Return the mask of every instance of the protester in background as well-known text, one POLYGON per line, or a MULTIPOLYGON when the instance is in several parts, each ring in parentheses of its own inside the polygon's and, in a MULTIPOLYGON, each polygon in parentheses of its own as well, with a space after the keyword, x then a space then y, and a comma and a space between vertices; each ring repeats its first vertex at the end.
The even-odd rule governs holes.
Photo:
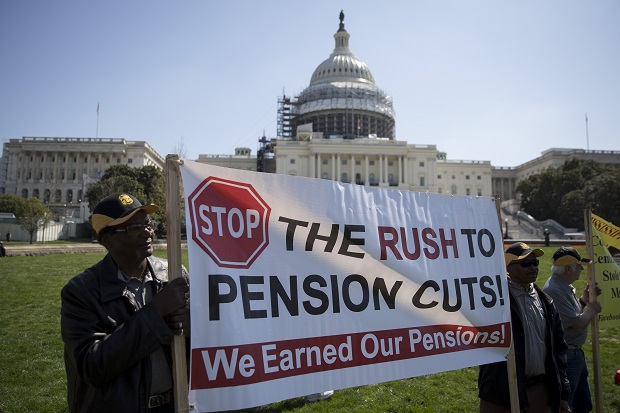
MULTIPOLYGON (((555 306, 559 312, 563 327, 565 340, 568 346, 567 357, 567 374, 572 388, 568 400, 573 413, 591 412, 592 408, 592 401, 590 389, 588 382, 588 370, 584 353, 581 348, 587 337, 587 329, 591 321, 602 309, 598 301, 590 302, 589 285, 586 286, 581 296, 577 298, 572 283, 578 280, 584 265, 591 264, 591 260, 587 258, 582 258, 573 247, 561 247, 552 255, 553 264, 551 277, 547 281, 543 289, 545 293, 552 297, 555 306)), ((601 290, 597 286, 596 295, 598 296, 601 290)))
POLYGON ((143 205, 132 195, 116 193, 102 200, 93 210, 92 225, 108 254, 98 263, 71 279, 61 291, 61 332, 65 347, 65 363, 68 386, 69 413, 101 412, 125 413, 174 413, 171 355, 170 347, 174 334, 185 334, 189 339, 189 289, 187 273, 168 282, 168 261, 153 256, 151 213, 160 210, 155 204, 143 205))
MULTIPOLYGON (((568 401, 570 386, 566 374, 566 345, 559 315, 550 298, 534 283, 537 279, 539 262, 537 258, 545 253, 540 249, 534 249, 523 243, 514 243, 505 251, 505 261, 507 270, 510 301, 513 346, 515 355, 518 395, 521 412, 538 413, 555 411, 570 412, 568 401)), ((510 398, 507 365, 505 361, 480 366, 478 382, 481 413, 510 413, 510 398)))
POLYGON ((11 232, 9 231, 7 231, 6 236, 6 241, 9 242, 11 241, 11 232))

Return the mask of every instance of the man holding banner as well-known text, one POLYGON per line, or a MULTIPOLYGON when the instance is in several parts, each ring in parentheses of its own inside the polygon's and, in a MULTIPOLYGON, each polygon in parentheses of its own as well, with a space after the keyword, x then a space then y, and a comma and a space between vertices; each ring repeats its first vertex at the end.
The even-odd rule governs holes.
POLYGON ((143 205, 132 195, 117 193, 104 198, 93 210, 92 224, 100 242, 109 252, 102 260, 69 281, 62 291, 61 332, 65 347, 65 363, 67 376, 68 408, 69 413, 86 413, 100 411, 119 413, 174 413, 170 344, 175 334, 184 334, 189 338, 189 295, 188 274, 183 271, 183 275, 168 282, 168 261, 153 256, 153 229, 150 214, 159 210, 155 204, 143 205))
MULTIPOLYGON (((570 387, 566 374, 566 344, 564 340, 564 334, 558 312, 549 297, 533 283, 537 280, 539 262, 537 258, 545 253, 540 249, 533 249, 524 243, 518 242, 508 247, 505 253, 512 321, 513 347, 515 353, 518 393, 521 412, 536 413, 555 411, 570 412, 568 401, 570 387)), ((506 361, 480 366, 479 381, 480 413, 510 413, 510 400, 507 365, 506 361)))
MULTIPOLYGON (((553 254, 553 261, 552 274, 542 290, 554 299, 554 303, 560 314, 565 334, 565 339, 568 346, 567 357, 567 373, 571 386, 571 393, 568 400, 573 413, 590 412, 592 408, 592 400, 588 380, 588 370, 584 353, 581 347, 586 341, 588 327, 591 321, 602 309, 598 301, 589 301, 589 285, 585 287, 583 294, 577 299, 572 283, 578 280, 585 265, 591 264, 591 259, 581 257, 573 247, 561 247, 553 254)), ((600 288, 597 288, 596 295, 600 294, 600 288)))

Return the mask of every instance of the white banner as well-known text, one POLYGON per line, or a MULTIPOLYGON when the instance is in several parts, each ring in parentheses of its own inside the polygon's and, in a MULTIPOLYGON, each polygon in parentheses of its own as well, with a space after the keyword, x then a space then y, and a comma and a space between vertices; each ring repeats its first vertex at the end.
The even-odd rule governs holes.
POLYGON ((206 412, 241 409, 314 393, 417 376, 505 360, 510 343, 510 317, 502 238, 493 197, 456 196, 385 189, 317 179, 243 171, 185 161, 181 168, 185 194, 191 290, 192 344, 190 371, 190 403, 195 411, 206 412))

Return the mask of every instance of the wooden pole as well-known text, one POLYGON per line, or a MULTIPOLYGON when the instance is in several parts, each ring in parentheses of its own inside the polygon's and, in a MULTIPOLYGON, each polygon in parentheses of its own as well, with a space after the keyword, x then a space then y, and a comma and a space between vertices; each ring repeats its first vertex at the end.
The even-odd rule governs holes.
MULTIPOLYGON (((593 359, 594 390, 595 402, 595 411, 598 413, 603 413, 603 400, 602 377, 601 360, 599 334, 598 321, 598 315, 591 319, 591 335, 593 359)), ((593 240, 591 210, 587 209, 584 212, 584 225, 586 237, 586 244, 588 256, 593 260, 591 265, 587 266, 588 270, 589 302, 596 302, 596 277, 593 240)))
MULTIPOLYGON (((516 361, 514 351, 514 347, 512 337, 511 333, 511 342, 508 354, 507 355, 507 369, 510 399, 511 413, 519 413, 520 411, 519 399, 516 368, 516 361)), ((500 198, 496 195, 494 195, 500 231, 501 234, 502 224, 500 209, 500 198)), ((504 277, 507 277, 506 271, 504 271, 504 277)), ((502 252, 503 250, 503 239, 502 241, 502 252)))
MULTIPOLYGON (((182 275, 182 271, 180 217, 180 171, 179 167, 181 162, 177 154, 173 154, 166 157, 166 188, 167 254, 168 261, 169 281, 182 275)), ((174 391, 175 413, 186 413, 189 411, 186 352, 185 343, 186 339, 185 335, 174 335, 172 346, 174 391)))

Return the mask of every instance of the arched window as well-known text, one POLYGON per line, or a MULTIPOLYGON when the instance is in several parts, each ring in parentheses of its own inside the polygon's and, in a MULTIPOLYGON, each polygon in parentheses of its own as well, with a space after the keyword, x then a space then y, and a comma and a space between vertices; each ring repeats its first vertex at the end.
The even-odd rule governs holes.
POLYGON ((66 202, 68 203, 72 203, 73 201, 73 190, 69 189, 66 194, 66 202))
POLYGON ((341 182, 345 182, 344 183, 350 182, 348 180, 348 176, 346 172, 345 172, 341 174, 341 182))
POLYGON ((374 173, 370 173, 369 176, 370 185, 376 185, 375 175, 374 173))
POLYGON ((388 176, 388 182, 390 186, 394 186, 396 183, 394 179, 394 175, 393 173, 389 173, 388 176))
POLYGON ((451 194, 456 195, 457 193, 457 188, 456 184, 452 184, 451 187, 451 194))
POLYGON ((323 172, 321 176, 323 180, 324 179, 329 179, 329 176, 327 172, 323 172))
POLYGON ((24 188, 23 190, 22 188, 22 197, 25 199, 29 198, 28 197, 28 190, 24 188))
POLYGON ((34 189, 33 192, 33 198, 41 199, 39 197, 39 189, 34 189))
POLYGON ((57 189, 54 194, 54 202, 59 203, 61 202, 62 196, 62 191, 59 189, 57 189))

